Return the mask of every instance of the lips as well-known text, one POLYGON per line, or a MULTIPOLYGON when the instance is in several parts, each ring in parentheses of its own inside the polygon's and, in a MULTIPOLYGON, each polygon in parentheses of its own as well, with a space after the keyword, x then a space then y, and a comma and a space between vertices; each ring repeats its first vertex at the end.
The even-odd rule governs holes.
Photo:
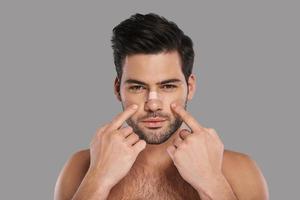
POLYGON ((160 118, 156 117, 158 118, 149 118, 142 121, 142 122, 146 127, 151 128, 155 128, 162 127, 164 122, 167 120, 163 118, 160 118))
POLYGON ((144 122, 161 122, 167 120, 163 118, 155 117, 157 118, 149 118, 145 120, 141 121, 144 122))

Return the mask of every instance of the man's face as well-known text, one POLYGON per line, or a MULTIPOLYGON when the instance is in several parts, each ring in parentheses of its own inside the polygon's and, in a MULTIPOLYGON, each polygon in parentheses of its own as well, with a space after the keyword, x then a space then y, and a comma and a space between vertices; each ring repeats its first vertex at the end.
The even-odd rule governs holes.
MULTIPOLYGON (((124 63, 120 87, 120 101, 121 99, 123 109, 132 104, 137 104, 139 107, 138 111, 126 121, 128 125, 132 127, 134 132, 139 135, 140 138, 145 140, 149 144, 160 144, 166 141, 182 124, 182 120, 171 111, 170 105, 174 102, 185 107, 187 100, 191 98, 192 94, 188 96, 188 87, 186 83, 184 75, 181 69, 181 64, 179 55, 176 50, 172 52, 155 54, 139 54, 127 56, 124 63)), ((189 87, 190 89, 194 90, 193 87, 189 87)), ((194 80, 190 83, 194 84, 194 80)))

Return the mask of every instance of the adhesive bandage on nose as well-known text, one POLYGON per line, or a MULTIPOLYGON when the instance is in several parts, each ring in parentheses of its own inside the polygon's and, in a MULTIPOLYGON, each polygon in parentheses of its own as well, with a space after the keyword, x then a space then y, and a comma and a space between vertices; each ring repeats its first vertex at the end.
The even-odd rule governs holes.
POLYGON ((149 100, 152 99, 158 99, 158 95, 157 92, 153 91, 150 91, 149 94, 148 100, 149 98, 149 100))

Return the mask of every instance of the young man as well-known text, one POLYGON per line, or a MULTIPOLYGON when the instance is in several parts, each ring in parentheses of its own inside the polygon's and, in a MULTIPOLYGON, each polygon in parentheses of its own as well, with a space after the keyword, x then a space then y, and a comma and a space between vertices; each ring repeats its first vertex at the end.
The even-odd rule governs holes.
POLYGON ((173 23, 155 14, 140 15, 136 14, 116 26, 113 31, 112 44, 117 75, 115 82, 115 95, 122 105, 124 111, 117 116, 109 123, 99 128, 91 142, 89 149, 77 152, 67 161, 58 178, 55 189, 55 200, 126 199, 130 200, 145 199, 154 200, 158 199, 167 200, 181 199, 238 200, 268 200, 268 190, 266 182, 257 164, 246 154, 226 150, 216 131, 212 128, 206 128, 186 111, 187 101, 191 100, 196 90, 196 78, 192 71, 194 56, 192 40, 187 36, 173 23), (128 126, 122 126, 125 121, 128 126))

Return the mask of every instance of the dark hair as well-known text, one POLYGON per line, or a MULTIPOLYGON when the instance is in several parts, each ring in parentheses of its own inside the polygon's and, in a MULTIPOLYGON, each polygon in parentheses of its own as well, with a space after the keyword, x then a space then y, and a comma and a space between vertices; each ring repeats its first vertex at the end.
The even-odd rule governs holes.
POLYGON ((191 39, 182 32, 174 22, 169 21, 163 17, 153 13, 143 15, 138 13, 136 13, 129 18, 121 22, 120 24, 113 28, 113 34, 111 39, 115 65, 118 78, 121 80, 122 72, 122 66, 124 63, 125 56, 141 53, 148 54, 154 54, 162 52, 168 52, 177 50, 181 58, 182 70, 185 77, 186 81, 192 72, 194 57, 193 43, 191 39))

